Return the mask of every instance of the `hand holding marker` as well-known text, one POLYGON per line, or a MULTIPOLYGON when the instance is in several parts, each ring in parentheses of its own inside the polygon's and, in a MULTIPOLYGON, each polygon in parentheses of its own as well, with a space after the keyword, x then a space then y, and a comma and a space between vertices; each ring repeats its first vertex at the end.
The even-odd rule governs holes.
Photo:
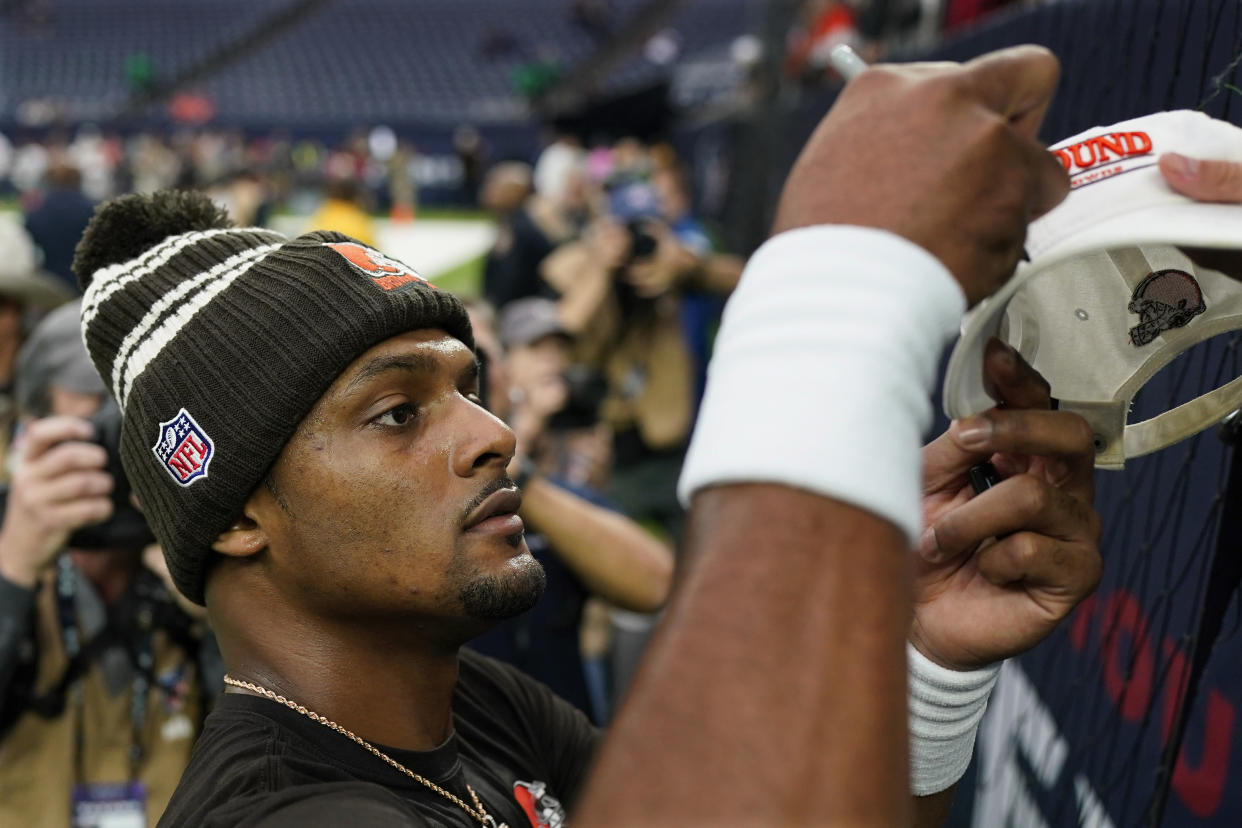
MULTIPOLYGON (((835 47, 830 54, 830 63, 847 83, 867 68, 867 63, 848 45, 842 44, 835 47)), ((990 462, 986 461, 971 467, 968 471, 968 478, 976 494, 980 494, 1000 482, 999 474, 990 462)))

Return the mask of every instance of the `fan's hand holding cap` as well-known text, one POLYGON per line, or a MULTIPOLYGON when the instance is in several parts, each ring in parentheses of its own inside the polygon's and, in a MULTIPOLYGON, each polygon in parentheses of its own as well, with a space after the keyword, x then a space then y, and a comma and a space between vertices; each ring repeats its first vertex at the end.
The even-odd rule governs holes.
POLYGON ((1096 436, 1097 467, 1118 469, 1130 458, 1156 451, 1211 426, 1242 405, 1242 377, 1140 423, 1127 423, 1131 399, 1154 374, 1187 349, 1220 333, 1242 329, 1242 282, 1192 262, 1181 248, 1242 249, 1242 205, 1197 202, 1170 189, 1156 167, 1159 155, 1173 151, 1193 158, 1242 162, 1242 129, 1197 112, 1177 111, 1154 114, 1081 133, 1051 148, 1071 175, 1071 192, 1063 203, 1030 226, 1026 243, 1030 258, 1002 290, 976 307, 964 320, 962 335, 951 356, 944 389, 945 411, 952 419, 976 414, 994 405, 984 389, 982 370, 985 342, 994 335, 1014 346, 1048 381, 1062 409, 1075 411, 1087 420, 1096 436))

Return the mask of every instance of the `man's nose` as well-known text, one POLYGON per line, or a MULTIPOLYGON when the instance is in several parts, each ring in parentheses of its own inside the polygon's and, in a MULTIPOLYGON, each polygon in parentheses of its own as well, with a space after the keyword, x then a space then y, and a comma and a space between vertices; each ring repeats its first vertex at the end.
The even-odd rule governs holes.
POLYGON ((453 461, 454 471, 461 476, 469 476, 480 470, 491 467, 503 470, 514 456, 516 449, 516 436, 508 425, 481 406, 462 396, 454 401, 452 417, 461 419, 461 437, 454 450, 453 461))

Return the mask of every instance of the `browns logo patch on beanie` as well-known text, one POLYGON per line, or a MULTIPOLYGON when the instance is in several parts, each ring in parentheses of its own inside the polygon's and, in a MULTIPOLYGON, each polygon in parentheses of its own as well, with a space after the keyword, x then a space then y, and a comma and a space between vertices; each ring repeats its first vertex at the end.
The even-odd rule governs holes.
POLYGON ((468 316, 460 300, 424 281, 412 268, 340 233, 320 231, 289 239, 263 228, 233 228, 225 215, 202 194, 166 191, 147 196, 123 196, 99 207, 78 248, 74 266, 84 290, 81 315, 83 337, 94 364, 123 411, 120 452, 126 473, 160 542, 175 583, 188 599, 203 604, 205 578, 214 540, 233 523, 301 421, 333 381, 360 353, 393 336, 416 329, 439 328, 474 348, 468 316))

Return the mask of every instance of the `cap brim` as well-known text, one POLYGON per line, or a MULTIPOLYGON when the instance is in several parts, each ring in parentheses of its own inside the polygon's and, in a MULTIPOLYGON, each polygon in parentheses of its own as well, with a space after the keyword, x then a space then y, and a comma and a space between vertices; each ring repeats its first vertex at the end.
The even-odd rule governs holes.
POLYGON ((0 278, 0 296, 10 297, 32 306, 45 309, 57 307, 72 298, 74 294, 71 289, 52 276, 39 272, 18 275, 10 275, 0 278))
POLYGON ((982 302, 963 319, 961 336, 951 355, 944 382, 943 401, 945 414, 954 419, 974 415, 996 404, 985 391, 983 375, 983 355, 988 339, 997 336, 1009 302, 1030 278, 1063 261, 1089 252, 1133 246, 1171 245, 1183 248, 1242 249, 1242 205, 1187 202, 1183 204, 1165 205, 1157 209, 1129 213, 1100 221, 1037 252, 1031 262, 1020 264, 1013 277, 995 294, 982 302))

